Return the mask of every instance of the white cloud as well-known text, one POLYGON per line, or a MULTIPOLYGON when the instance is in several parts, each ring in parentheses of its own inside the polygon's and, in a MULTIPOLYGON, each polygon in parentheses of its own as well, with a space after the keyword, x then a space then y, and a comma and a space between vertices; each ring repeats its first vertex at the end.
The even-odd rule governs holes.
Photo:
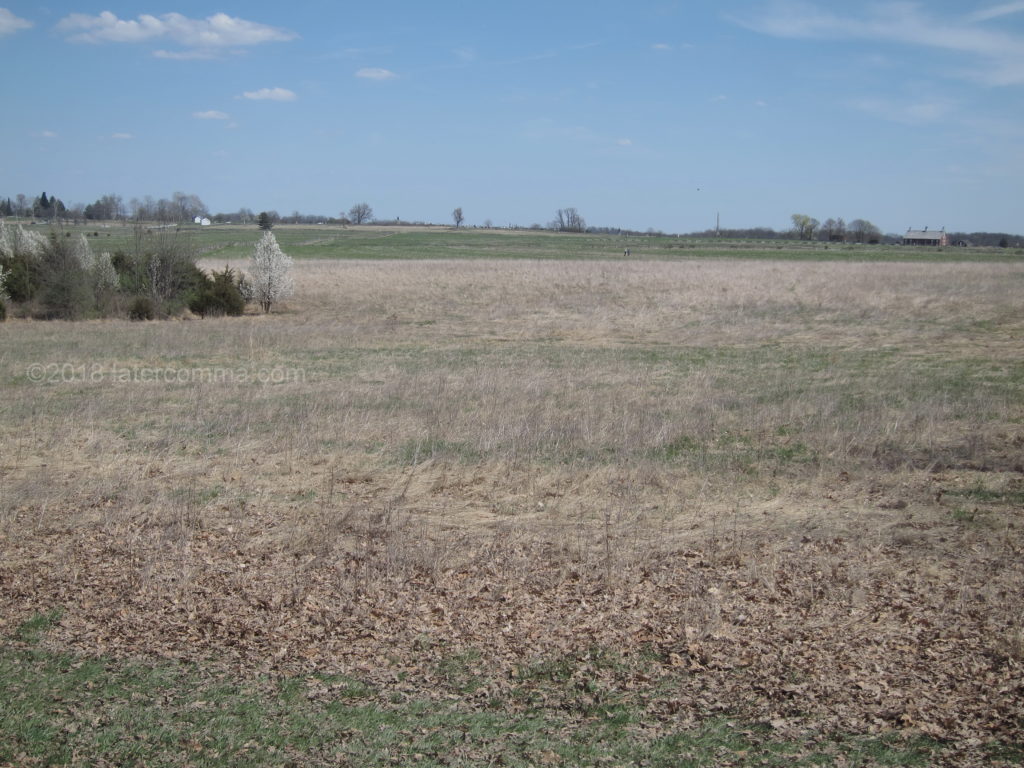
POLYGON ((58 137, 58 135, 55 131, 45 130, 38 134, 41 138, 50 139, 54 139, 58 137))
POLYGON ((394 72, 383 68, 374 68, 360 68, 355 74, 356 77, 375 80, 386 80, 398 77, 394 72))
POLYGON ((656 43, 651 45, 651 49, 658 51, 672 51, 672 46, 668 44, 664 43, 656 43))
POLYGON ((477 54, 474 48, 460 48, 453 51, 454 55, 462 62, 467 63, 477 60, 477 54))
POLYGON ((213 50, 197 49, 181 51, 170 51, 159 49, 154 51, 152 55, 156 58, 171 60, 204 60, 216 58, 217 54, 213 50))
POLYGON ((628 138, 619 138, 616 143, 620 146, 627 147, 633 144, 632 140, 628 138))
POLYGON ((277 87, 273 88, 263 88, 256 91, 252 91, 244 92, 242 97, 251 100, 293 101, 297 99, 297 95, 290 90, 284 88, 277 87))
POLYGON ((231 118, 227 113, 217 110, 209 110, 207 111, 194 112, 192 116, 197 119, 206 120, 227 120, 231 118))
POLYGON ((21 30, 31 28, 34 23, 16 16, 6 8, 0 8, 0 37, 13 34, 21 30))
MULTIPOLYGON (((966 23, 961 19, 940 20, 924 13, 919 3, 896 1, 873 4, 865 16, 843 16, 821 8, 813 3, 788 0, 779 0, 762 16, 746 19, 733 18, 734 22, 754 31, 777 37, 815 39, 856 39, 926 47, 975 56, 983 62, 983 67, 957 73, 968 78, 991 86, 1024 84, 1024 38, 966 23)), ((1024 10, 1024 3, 1012 2, 988 10, 988 18, 1024 10)))
POLYGON ((122 132, 118 132, 112 134, 111 138, 118 140, 129 140, 134 139, 134 135, 130 133, 122 132))
POLYGON ((767 102, 763 100, 755 100, 754 105, 760 108, 766 107, 767 106, 767 102))
MULTIPOLYGON (((110 11, 103 11, 98 15, 72 14, 62 19, 56 28, 74 42, 91 43, 137 43, 150 40, 165 39, 207 55, 233 47, 256 45, 261 43, 292 40, 298 36, 288 29, 274 27, 219 13, 203 19, 192 19, 177 13, 169 13, 158 16, 142 14, 133 20, 123 20, 110 11)), ((162 58, 196 58, 187 52, 183 53, 160 51, 156 55, 162 58)))

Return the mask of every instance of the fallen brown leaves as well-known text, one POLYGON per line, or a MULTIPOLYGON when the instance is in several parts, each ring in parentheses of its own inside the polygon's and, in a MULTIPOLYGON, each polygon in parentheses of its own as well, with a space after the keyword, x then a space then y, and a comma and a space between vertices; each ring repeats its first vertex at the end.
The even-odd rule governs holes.
POLYGON ((0 541, 5 556, 0 567, 0 630, 6 633, 31 614, 58 606, 65 610, 49 641, 76 652, 114 656, 214 660, 249 672, 343 672, 367 681, 400 684, 412 695, 486 699, 516 691, 548 696, 533 674, 546 663, 562 663, 596 702, 603 690, 633 696, 647 707, 653 727, 674 727, 722 712, 770 724, 784 736, 807 732, 863 734, 904 728, 967 746, 1024 739, 1024 672, 1020 655, 1022 563, 1020 541, 1009 527, 998 536, 965 535, 942 553, 921 553, 849 539, 792 539, 725 548, 712 541, 697 549, 651 552, 646 561, 614 572, 578 564, 551 543, 505 529, 486 540, 465 538, 460 567, 436 571, 395 551, 397 538, 344 535, 308 554, 281 546, 250 547, 237 529, 138 530, 135 536, 97 526, 0 541), (453 657, 465 658, 473 685, 462 689, 438 670, 453 657), (610 652, 618 661, 598 664, 596 657, 610 652))

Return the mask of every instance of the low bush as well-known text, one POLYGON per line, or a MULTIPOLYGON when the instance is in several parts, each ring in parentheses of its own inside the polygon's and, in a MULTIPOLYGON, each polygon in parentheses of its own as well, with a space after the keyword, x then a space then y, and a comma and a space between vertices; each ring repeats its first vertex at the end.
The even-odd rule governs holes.
POLYGON ((148 296, 137 296, 130 303, 128 309, 128 315, 129 319, 138 321, 155 319, 156 313, 156 309, 153 300, 148 296))
POLYGON ((242 291, 241 278, 228 266, 221 272, 214 271, 210 277, 205 279, 205 284, 188 304, 191 311, 202 316, 216 316, 225 315, 238 316, 244 314, 245 302, 242 291))
POLYGON ((31 301, 35 296, 38 290, 40 281, 40 266, 37 260, 23 254, 18 254, 5 259, 0 259, 0 267, 6 268, 6 276, 3 286, 0 286, 12 301, 17 303, 31 301))

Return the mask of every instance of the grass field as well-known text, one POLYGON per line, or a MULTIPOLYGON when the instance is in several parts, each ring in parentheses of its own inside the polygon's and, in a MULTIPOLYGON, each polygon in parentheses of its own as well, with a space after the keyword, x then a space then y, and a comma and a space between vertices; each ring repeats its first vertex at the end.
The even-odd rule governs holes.
MULTIPOLYGON (((788 241, 711 239, 665 236, 566 235, 540 230, 503 230, 457 229, 440 226, 393 227, 372 225, 344 227, 333 225, 278 225, 272 230, 284 250, 295 259, 552 259, 621 260, 627 247, 633 260, 681 260, 693 258, 733 258, 781 260, 899 261, 922 262, 951 261, 1021 261, 1024 255, 1019 249, 981 248, 929 248, 788 241)), ((151 237, 167 231, 179 231, 191 237, 199 253, 213 260, 247 258, 261 233, 255 225, 220 225, 205 227, 189 225, 178 228, 154 228, 151 237)), ((132 224, 66 225, 65 234, 85 234, 96 251, 113 251, 131 246, 133 238, 132 224)))
MULTIPOLYGON (((279 229, 279 240, 298 260, 296 297, 270 316, 140 323, 7 321, 0 329, 0 673, 0 764, 139 765, 1017 765, 1024 759, 1024 622, 1022 618, 1024 467, 1024 263, 917 251, 905 261, 783 251, 776 260, 753 248, 737 254, 634 244, 628 262, 615 242, 531 233, 334 231, 279 229)), ((205 253, 209 265, 243 265, 244 246, 227 239, 205 253)))

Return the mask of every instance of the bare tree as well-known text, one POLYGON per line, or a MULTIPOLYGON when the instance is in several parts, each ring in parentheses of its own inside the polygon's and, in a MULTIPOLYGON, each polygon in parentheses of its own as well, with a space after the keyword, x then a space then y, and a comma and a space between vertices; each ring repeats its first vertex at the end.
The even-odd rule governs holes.
POLYGON ((453 220, 455 224, 456 228, 460 227, 464 220, 464 215, 461 207, 458 207, 453 210, 452 215, 453 220))
POLYGON ((853 240, 858 243, 867 243, 878 242, 881 237, 881 233, 877 226, 866 220, 860 219, 856 219, 850 223, 849 227, 853 240))
POLYGON ((584 219, 575 208, 566 208, 557 210, 556 219, 552 223, 552 227, 558 231, 571 232, 583 232, 586 226, 584 219))
POLYGON ((819 233, 819 239, 829 242, 844 242, 846 234, 846 224, 842 218, 835 219, 829 218, 820 226, 819 233))
POLYGON ((143 228, 138 226, 139 234, 134 239, 143 248, 140 254, 141 264, 146 270, 146 277, 152 297, 162 302, 170 300, 188 290, 194 278, 194 264, 198 254, 194 240, 187 234, 164 230, 152 237, 142 236, 143 228))
POLYGON ((373 210, 367 203, 363 202, 352 206, 348 213, 348 219, 357 225, 366 223, 372 219, 373 215, 373 210))

